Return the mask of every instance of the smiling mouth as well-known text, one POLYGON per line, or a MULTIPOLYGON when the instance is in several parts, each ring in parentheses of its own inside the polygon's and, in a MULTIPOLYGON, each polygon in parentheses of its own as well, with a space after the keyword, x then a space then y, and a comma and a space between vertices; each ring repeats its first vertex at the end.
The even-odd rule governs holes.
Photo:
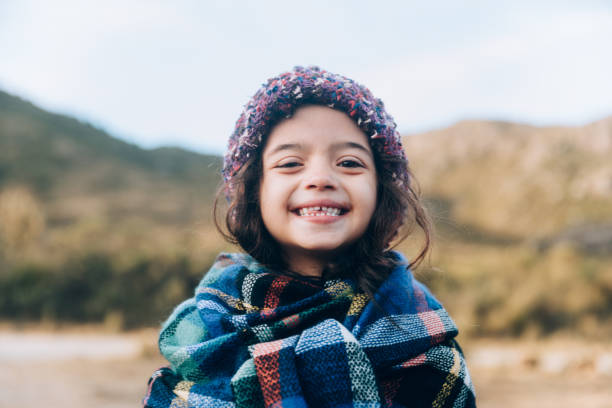
POLYGON ((312 217, 321 216, 340 216, 346 213, 348 211, 341 208, 321 206, 315 206, 313 207, 306 207, 300 208, 294 211, 297 215, 302 216, 312 217))

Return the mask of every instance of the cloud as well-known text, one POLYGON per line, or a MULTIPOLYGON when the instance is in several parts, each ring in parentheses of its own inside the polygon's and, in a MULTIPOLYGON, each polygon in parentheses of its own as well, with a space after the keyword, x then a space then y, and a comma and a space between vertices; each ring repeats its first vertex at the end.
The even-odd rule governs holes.
POLYGON ((540 123, 573 124, 590 120, 612 113, 612 81, 608 80, 612 68, 612 54, 606 52, 607 39, 612 38, 612 12, 592 12, 550 15, 545 18, 525 18, 509 33, 489 36, 442 54, 432 51, 406 57, 378 67, 372 66, 360 74, 373 91, 385 101, 390 111, 394 113, 400 128, 407 130, 422 130, 464 118, 503 118, 540 123))
POLYGON ((0 17, 0 86, 55 111, 71 113, 108 129, 112 133, 148 146, 171 143, 207 151, 222 152, 242 105, 266 78, 296 64, 318 64, 361 81, 383 99, 403 131, 415 131, 438 127, 463 118, 500 118, 538 123, 571 123, 594 119, 612 112, 612 83, 606 74, 612 70, 612 55, 606 51, 612 34, 611 8, 581 2, 579 13, 574 3, 540 2, 513 2, 511 6, 474 1, 442 8, 425 6, 420 2, 389 2, 378 8, 362 1, 357 8, 349 1, 331 4, 316 0, 305 10, 303 4, 273 1, 247 6, 242 2, 157 1, 147 0, 122 1, 112 0, 92 6, 91 2, 60 0, 53 2, 24 0, 2 3, 0 17))

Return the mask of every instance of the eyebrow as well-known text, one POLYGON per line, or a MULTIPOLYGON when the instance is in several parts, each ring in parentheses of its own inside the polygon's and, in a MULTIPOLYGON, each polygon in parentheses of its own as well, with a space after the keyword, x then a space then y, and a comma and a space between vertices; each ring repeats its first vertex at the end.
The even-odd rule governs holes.
MULTIPOLYGON (((372 155, 371 151, 361 144, 354 142, 343 142, 339 143, 331 144, 331 148, 335 150, 339 150, 345 148, 353 148, 358 149, 370 155, 372 155)), ((304 145, 300 143, 289 143, 285 144, 281 144, 277 146, 271 151, 267 154, 272 154, 276 153, 280 151, 291 150, 304 150, 304 145)))
POLYGON ((370 155, 372 155, 371 150, 366 148, 366 147, 359 143, 351 142, 346 142, 342 143, 332 144, 332 148, 336 149, 347 148, 355 148, 361 150, 370 155))
POLYGON ((281 144, 277 146, 271 151, 267 154, 270 155, 276 153, 280 151, 289 150, 303 150, 303 145, 302 145, 298 143, 290 143, 288 144, 281 144))

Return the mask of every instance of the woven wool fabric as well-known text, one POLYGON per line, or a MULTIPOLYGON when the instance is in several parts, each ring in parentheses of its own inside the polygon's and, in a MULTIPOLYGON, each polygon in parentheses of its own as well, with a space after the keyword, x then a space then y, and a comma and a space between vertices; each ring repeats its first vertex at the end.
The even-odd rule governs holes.
POLYGON ((454 339, 458 330, 444 309, 425 287, 413 278, 406 261, 398 252, 392 252, 398 263, 372 300, 358 290, 351 279, 319 281, 291 277, 269 271, 246 254, 221 254, 197 288, 195 297, 179 305, 165 323, 160 335, 159 348, 171 365, 155 372, 149 382, 149 389, 144 401, 144 407, 419 407, 475 407, 475 399, 472 385, 461 350, 454 339))

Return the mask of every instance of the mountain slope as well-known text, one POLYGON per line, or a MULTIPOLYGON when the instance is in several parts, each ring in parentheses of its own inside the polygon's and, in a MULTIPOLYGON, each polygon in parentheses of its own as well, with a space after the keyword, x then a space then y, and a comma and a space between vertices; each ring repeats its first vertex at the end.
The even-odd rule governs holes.
POLYGON ((75 222, 83 217, 102 216, 118 220, 128 216, 141 216, 157 220, 164 219, 170 222, 187 222, 195 216, 201 206, 209 207, 219 180, 220 157, 205 156, 177 148, 163 148, 147 150, 112 137, 102 130, 72 118, 47 112, 19 98, 0 91, 0 188, 13 185, 22 185, 32 190, 44 203, 49 221, 65 223, 75 222))
POLYGON ((440 214, 462 224, 467 224, 491 233, 525 239, 552 237, 566 230, 586 225, 604 224, 607 229, 612 220, 612 118, 610 117, 582 127, 540 127, 496 121, 462 121, 448 128, 415 135, 405 136, 403 140, 408 156, 426 195, 445 204, 448 214, 440 214))
MULTIPOLYGON (((547 245, 558 240, 588 241, 592 236, 607 237, 612 229, 612 148, 612 116, 581 127, 539 127, 499 121, 462 121, 448 128, 403 137, 403 142, 414 171, 440 230, 455 229, 452 239, 474 239, 494 243, 534 240, 547 245)), ((190 228, 197 224, 210 226, 210 209, 219 180, 220 157, 202 155, 176 148, 143 149, 115 138, 103 131, 72 118, 47 112, 19 98, 0 91, 0 191, 13 186, 25 186, 41 201, 48 227, 73 225, 92 221, 111 226, 108 232, 137 219, 137 229, 147 230, 151 225, 163 225, 175 228, 190 228)), ((605 239, 601 245, 612 247, 605 239)))

